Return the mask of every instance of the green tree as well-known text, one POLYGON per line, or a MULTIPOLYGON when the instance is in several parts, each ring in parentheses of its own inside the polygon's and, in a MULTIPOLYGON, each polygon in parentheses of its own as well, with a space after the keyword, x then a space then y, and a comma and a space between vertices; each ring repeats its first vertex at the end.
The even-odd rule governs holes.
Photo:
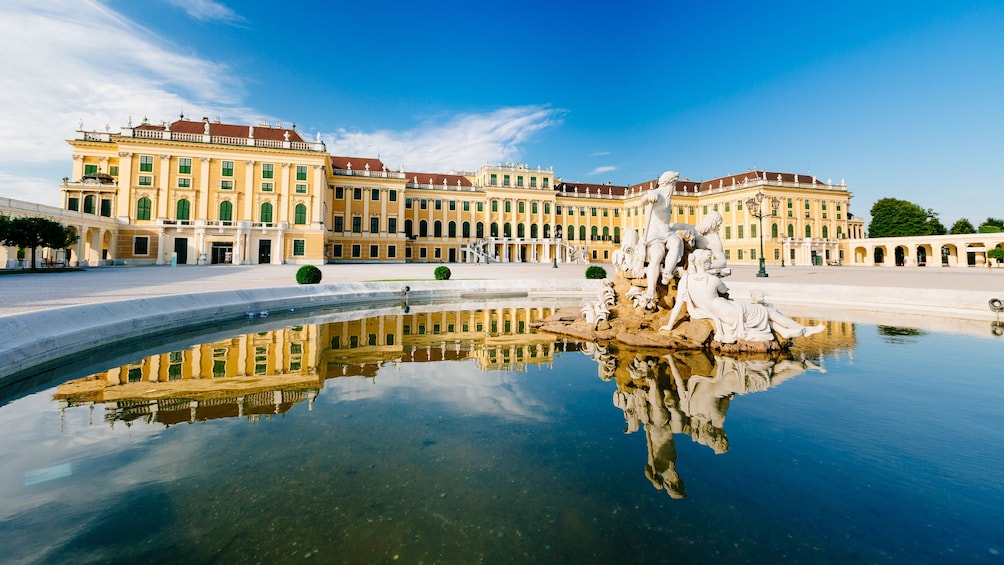
POLYGON ((978 228, 978 233, 994 233, 1004 231, 1004 220, 998 218, 988 217, 978 228))
POLYGON ((892 198, 884 198, 877 201, 870 210, 872 218, 868 230, 868 236, 873 238, 884 237, 894 237, 943 234, 947 231, 939 220, 937 213, 930 209, 925 209, 918 205, 911 202, 892 198))
POLYGON ((967 218, 960 218, 954 223, 949 231, 950 234, 969 234, 976 233, 976 229, 967 218))
POLYGON ((69 228, 58 222, 44 218, 36 217, 23 218, 5 219, 0 223, 0 235, 4 244, 8 246, 15 246, 31 250, 31 270, 36 268, 35 250, 39 247, 48 247, 54 249, 64 249, 77 240, 76 229, 69 228))

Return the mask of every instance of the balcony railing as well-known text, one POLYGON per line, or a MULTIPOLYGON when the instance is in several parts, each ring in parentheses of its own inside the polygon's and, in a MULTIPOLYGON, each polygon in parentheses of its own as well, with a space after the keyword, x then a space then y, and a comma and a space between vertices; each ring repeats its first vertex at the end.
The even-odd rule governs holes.
MULTIPOLYGON (((326 148, 323 142, 312 142, 290 141, 244 137, 225 136, 160 130, 131 128, 123 128, 119 136, 126 137, 174 141, 231 145, 324 152, 326 148)), ((78 138, 89 141, 111 142, 111 133, 78 131, 78 138)))

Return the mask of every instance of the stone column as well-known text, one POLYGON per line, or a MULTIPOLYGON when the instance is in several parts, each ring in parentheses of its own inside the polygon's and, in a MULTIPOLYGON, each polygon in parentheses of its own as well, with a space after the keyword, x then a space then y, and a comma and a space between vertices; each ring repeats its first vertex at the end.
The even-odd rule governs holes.
POLYGON ((163 228, 159 230, 158 237, 158 249, 156 263, 154 264, 161 265, 165 264, 165 260, 164 258, 167 251, 165 248, 166 242, 166 234, 163 228))
POLYGON ((164 154, 160 154, 160 163, 159 178, 157 182, 157 208, 155 212, 151 217, 154 218, 167 218, 171 216, 171 212, 168 209, 168 202, 170 163, 170 155, 164 154))

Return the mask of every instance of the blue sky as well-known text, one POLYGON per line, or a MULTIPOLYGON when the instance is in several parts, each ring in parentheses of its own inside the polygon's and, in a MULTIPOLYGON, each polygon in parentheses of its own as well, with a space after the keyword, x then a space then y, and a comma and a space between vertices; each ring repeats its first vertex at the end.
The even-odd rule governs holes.
POLYGON ((669 168, 697 181, 755 168, 813 174, 822 179, 845 180, 854 195, 851 211, 866 218, 873 203, 881 197, 900 197, 936 211, 946 226, 963 216, 977 223, 988 216, 1004 216, 1000 198, 1004 176, 995 166, 1004 161, 1004 2, 948 2, 678 2, 560 3, 515 1, 503 4, 468 2, 272 2, 261 0, 5 0, 0 7, 5 29, 0 42, 6 73, 0 101, 0 195, 57 205, 59 179, 71 173, 70 147, 64 143, 82 120, 86 129, 117 131, 128 119, 173 120, 183 111, 195 119, 208 116, 235 123, 282 120, 312 139, 318 132, 333 154, 380 157, 391 167, 414 171, 473 170, 484 162, 518 161, 549 168, 568 181, 632 184, 655 178, 669 168))

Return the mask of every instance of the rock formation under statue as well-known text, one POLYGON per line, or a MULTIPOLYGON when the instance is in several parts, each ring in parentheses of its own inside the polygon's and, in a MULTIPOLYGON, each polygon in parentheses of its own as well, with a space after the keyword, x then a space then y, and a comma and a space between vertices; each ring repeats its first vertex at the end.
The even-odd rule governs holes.
POLYGON ((719 232, 723 217, 717 212, 712 212, 696 225, 671 222, 671 199, 679 174, 668 170, 660 177, 658 186, 643 197, 646 207, 646 226, 643 234, 627 228, 620 250, 614 252, 613 263, 616 271, 613 279, 604 281, 597 300, 579 309, 564 309, 539 323, 540 330, 590 341, 615 341, 634 346, 680 349, 708 349, 718 352, 769 352, 784 349, 791 339, 821 332, 823 325, 805 326, 786 316, 761 298, 750 302, 735 301, 722 279, 730 274, 719 232))

